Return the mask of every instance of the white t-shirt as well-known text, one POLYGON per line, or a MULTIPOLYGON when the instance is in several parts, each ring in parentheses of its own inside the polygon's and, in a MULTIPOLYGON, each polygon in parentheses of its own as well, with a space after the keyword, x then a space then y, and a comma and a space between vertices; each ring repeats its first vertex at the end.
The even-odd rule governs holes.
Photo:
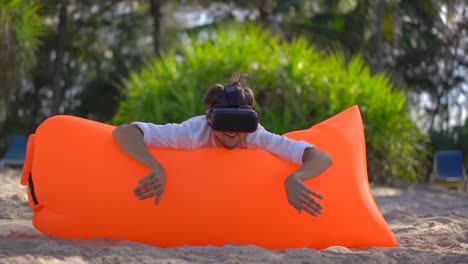
MULTIPOLYGON (((181 123, 171 123, 163 125, 159 125, 150 123, 138 122, 131 122, 136 125, 143 131, 145 145, 150 147, 182 149, 187 150, 199 148, 206 148, 217 147, 212 129, 209 125, 205 116, 195 116, 181 123)), ((296 141, 283 136, 272 133, 266 130, 259 124, 257 130, 252 133, 248 133, 243 141, 239 145, 240 148, 250 149, 259 148, 265 150, 282 158, 297 164, 302 164, 302 157, 305 148, 313 148, 313 145, 304 141, 296 141)))

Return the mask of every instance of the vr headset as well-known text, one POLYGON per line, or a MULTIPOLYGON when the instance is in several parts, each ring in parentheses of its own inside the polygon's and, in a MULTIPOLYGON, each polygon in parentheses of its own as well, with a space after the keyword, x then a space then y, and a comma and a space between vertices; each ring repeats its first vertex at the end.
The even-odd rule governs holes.
POLYGON ((232 85, 225 85, 224 89, 227 101, 227 105, 215 105, 211 107, 207 115, 211 128, 216 131, 237 132, 251 133, 255 132, 258 126, 258 112, 248 105, 239 105, 236 86, 232 85))

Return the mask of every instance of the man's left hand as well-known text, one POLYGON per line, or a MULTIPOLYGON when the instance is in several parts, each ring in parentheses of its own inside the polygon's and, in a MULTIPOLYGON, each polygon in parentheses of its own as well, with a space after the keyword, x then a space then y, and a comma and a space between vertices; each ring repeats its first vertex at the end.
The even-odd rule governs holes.
POLYGON ((296 208, 300 214, 303 210, 310 214, 314 216, 318 216, 322 211, 322 205, 316 201, 316 198, 323 199, 323 196, 313 191, 299 179, 296 175, 292 174, 286 179, 285 184, 286 191, 289 204, 296 208))

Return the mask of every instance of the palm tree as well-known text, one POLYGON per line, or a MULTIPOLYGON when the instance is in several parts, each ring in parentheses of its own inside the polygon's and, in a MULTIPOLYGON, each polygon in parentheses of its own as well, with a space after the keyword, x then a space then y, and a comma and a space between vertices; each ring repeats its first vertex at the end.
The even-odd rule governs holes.
POLYGON ((1 89, 0 96, 0 124, 7 119, 14 120, 18 117, 16 99, 20 93, 22 79, 35 62, 35 52, 40 43, 39 38, 45 31, 45 27, 41 18, 38 14, 38 5, 31 1, 0 1, 0 85, 1 89))

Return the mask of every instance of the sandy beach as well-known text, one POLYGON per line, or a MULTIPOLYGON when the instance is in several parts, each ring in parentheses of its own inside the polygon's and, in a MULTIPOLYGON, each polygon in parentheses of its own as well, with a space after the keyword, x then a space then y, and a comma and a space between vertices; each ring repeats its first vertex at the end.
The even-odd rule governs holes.
POLYGON ((20 170, 7 169, 0 171, 0 263, 380 263, 468 263, 468 194, 433 186, 419 184, 400 189, 383 187, 376 187, 372 189, 376 202, 394 234, 399 246, 394 248, 369 248, 351 249, 338 246, 323 250, 305 249, 290 249, 278 251, 268 250, 254 246, 227 245, 222 247, 194 247, 160 248, 139 243, 106 239, 77 240, 61 239, 43 235, 32 226, 31 220, 33 213, 28 204, 26 187, 19 184, 20 178, 20 170))

